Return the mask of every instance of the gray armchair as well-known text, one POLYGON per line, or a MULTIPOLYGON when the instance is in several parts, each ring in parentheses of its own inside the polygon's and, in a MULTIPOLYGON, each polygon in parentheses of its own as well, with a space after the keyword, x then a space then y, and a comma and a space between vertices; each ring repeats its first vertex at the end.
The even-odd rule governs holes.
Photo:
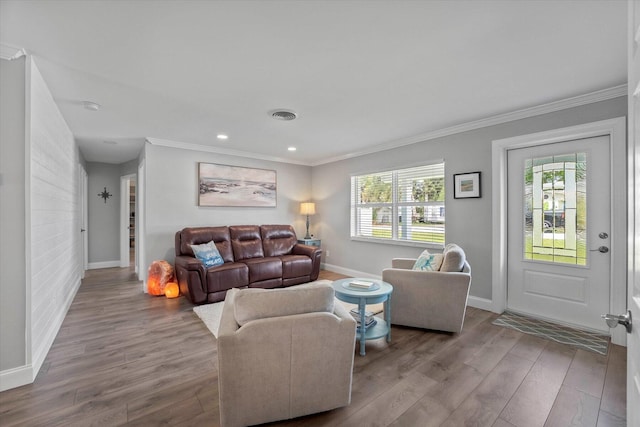
POLYGON ((471 269, 461 248, 456 245, 447 245, 443 253, 444 260, 440 271, 428 271, 412 270, 416 259, 396 258, 392 260, 392 268, 383 269, 382 279, 393 285, 394 289, 391 300, 391 320, 392 324, 458 333, 462 330, 471 280, 471 269))
POLYGON ((232 289, 227 294, 221 318, 218 340, 220 418, 222 427, 245 426, 292 418, 350 405, 356 325, 355 320, 341 304, 335 302, 333 287, 328 283, 314 283, 281 289, 232 289))

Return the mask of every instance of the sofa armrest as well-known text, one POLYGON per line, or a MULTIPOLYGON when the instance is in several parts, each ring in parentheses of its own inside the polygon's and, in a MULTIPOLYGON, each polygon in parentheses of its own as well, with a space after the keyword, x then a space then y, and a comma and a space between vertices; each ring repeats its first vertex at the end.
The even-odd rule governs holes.
POLYGON ((321 254, 322 249, 316 246, 307 245, 301 244, 295 244, 292 249, 292 254, 295 255, 305 255, 313 259, 314 255, 319 250, 321 254))
POLYGON ((333 314, 343 321, 349 323, 353 323, 354 331, 357 326, 356 321, 343 304, 343 303, 336 299, 334 307, 334 311, 333 314))
POLYGON ((314 246, 307 245, 301 244, 295 244, 292 249, 292 254, 297 255, 305 255, 312 259, 312 270, 311 274, 310 281, 316 281, 319 275, 322 253, 322 249, 318 247, 314 246))
POLYGON ((223 336, 232 335, 240 328, 235 318, 235 296, 239 289, 234 288, 227 291, 227 293, 224 302, 218 332, 218 340, 223 336))
POLYGON ((408 258, 396 258, 392 259, 392 268, 403 269, 412 269, 416 261, 416 259, 408 258))
POLYGON ((201 303, 207 301, 206 282, 206 269, 202 263, 195 257, 182 255, 175 258, 175 274, 182 294, 187 296, 195 304, 201 303))

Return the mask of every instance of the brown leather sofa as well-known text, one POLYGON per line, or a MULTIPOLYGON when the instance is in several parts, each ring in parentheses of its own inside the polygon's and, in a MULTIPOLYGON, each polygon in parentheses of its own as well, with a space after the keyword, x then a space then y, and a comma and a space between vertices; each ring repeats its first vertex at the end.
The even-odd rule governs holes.
POLYGON ((211 303, 224 300, 228 290, 234 288, 274 288, 291 286, 316 280, 319 274, 322 250, 317 247, 298 244, 295 232, 290 225, 239 225, 235 226, 201 227, 185 228, 175 234, 175 270, 181 293, 186 296, 195 304, 211 303), (207 268, 196 258, 190 245, 207 243, 214 242, 224 261, 223 265, 207 268))

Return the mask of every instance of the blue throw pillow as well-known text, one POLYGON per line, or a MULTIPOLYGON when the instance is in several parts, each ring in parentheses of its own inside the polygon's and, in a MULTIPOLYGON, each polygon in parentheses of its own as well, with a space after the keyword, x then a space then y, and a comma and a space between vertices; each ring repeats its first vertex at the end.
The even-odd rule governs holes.
POLYGON ((224 264, 224 261, 216 247, 215 243, 212 241, 206 244, 196 245, 190 245, 197 259, 201 261, 206 268, 217 266, 224 264))
POLYGON ((441 254, 430 254, 426 249, 419 257, 416 261, 413 267, 413 270, 428 271, 438 271, 443 261, 444 256, 441 254))

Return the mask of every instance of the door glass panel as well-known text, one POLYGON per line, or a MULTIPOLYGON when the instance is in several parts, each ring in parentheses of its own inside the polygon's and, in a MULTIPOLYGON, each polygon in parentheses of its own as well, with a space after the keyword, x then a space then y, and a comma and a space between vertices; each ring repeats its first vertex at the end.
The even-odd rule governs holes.
POLYGON ((586 153, 571 153, 560 155, 526 159, 524 167, 524 256, 525 259, 586 266, 586 186, 587 158, 586 153))

